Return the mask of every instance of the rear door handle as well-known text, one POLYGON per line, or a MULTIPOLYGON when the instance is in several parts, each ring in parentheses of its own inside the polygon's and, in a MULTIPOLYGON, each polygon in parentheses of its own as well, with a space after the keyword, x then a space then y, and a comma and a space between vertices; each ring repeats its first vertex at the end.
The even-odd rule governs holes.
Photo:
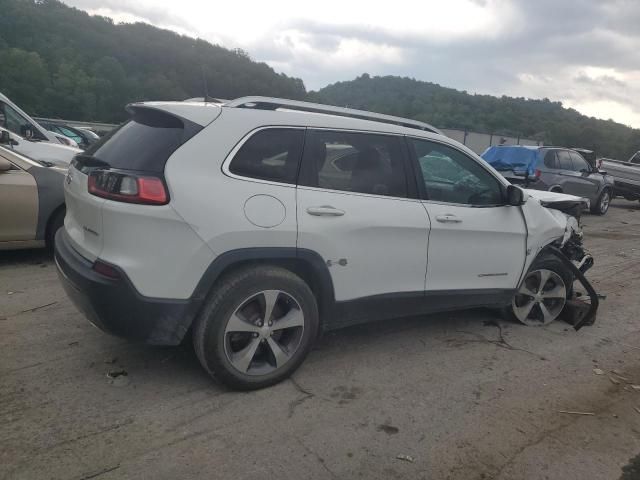
POLYGON ((461 223, 462 221, 461 219, 452 214, 447 214, 443 215, 439 215, 435 217, 438 222, 445 223, 461 223))
POLYGON ((315 207, 308 207, 306 210, 308 214, 315 216, 343 216, 346 212, 331 206, 317 206, 315 207))

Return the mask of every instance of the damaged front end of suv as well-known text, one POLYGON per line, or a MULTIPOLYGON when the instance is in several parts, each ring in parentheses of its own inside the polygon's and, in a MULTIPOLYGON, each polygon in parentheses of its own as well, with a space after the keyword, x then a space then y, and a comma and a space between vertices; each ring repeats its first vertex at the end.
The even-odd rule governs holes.
MULTIPOLYGON (((534 190, 524 190, 528 197, 522 209, 527 223, 528 232, 527 249, 527 264, 525 270, 529 272, 523 278, 513 306, 515 312, 523 306, 517 304, 518 295, 540 300, 544 286, 542 281, 537 293, 527 286, 527 276, 536 265, 551 257, 564 266, 563 275, 568 279, 566 287, 566 301, 563 306, 561 316, 577 330, 594 323, 599 303, 599 296, 584 274, 593 266, 594 260, 584 247, 582 230, 580 224, 580 213, 589 208, 589 201, 584 198, 559 193, 534 190), (573 286, 576 281, 583 287, 584 292, 577 291, 573 286), (589 301, 584 301, 586 295, 589 301)), ((542 308, 546 308, 543 303, 542 308)))

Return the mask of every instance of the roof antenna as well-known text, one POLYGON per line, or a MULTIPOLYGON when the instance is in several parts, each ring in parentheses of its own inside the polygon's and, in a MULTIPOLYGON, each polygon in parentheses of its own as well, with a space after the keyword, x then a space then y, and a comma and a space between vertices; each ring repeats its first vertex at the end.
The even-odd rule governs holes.
POLYGON ((201 69, 202 77, 204 92, 204 96, 203 100, 205 104, 207 103, 208 99, 208 91, 207 82, 204 69, 204 65, 201 65, 201 69))

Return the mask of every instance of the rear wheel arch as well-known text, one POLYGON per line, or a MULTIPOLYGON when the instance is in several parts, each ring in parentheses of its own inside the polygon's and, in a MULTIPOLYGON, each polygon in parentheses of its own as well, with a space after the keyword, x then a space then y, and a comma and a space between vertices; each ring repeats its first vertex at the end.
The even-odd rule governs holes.
POLYGON ((321 329, 324 318, 332 312, 335 302, 333 283, 328 268, 320 255, 312 250, 300 249, 293 247, 260 247, 234 250, 226 252, 217 257, 208 267, 197 286, 192 297, 204 301, 212 290, 226 277, 238 270, 253 266, 271 266, 278 267, 288 270, 297 275, 308 285, 316 298, 320 315, 321 329))

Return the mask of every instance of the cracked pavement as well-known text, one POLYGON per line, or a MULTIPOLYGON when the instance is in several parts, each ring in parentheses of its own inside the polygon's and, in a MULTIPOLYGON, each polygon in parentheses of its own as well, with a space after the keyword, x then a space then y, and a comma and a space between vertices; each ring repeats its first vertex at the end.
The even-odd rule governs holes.
POLYGON ((640 204, 616 199, 606 217, 584 216, 586 243, 597 263, 588 275, 599 293, 605 294, 595 326, 576 331, 562 321, 538 329, 507 322, 491 311, 478 310, 393 320, 326 334, 292 379, 260 392, 233 393, 209 379, 189 348, 153 348, 110 337, 91 326, 72 306, 59 286, 52 261, 42 252, 0 252, 0 479, 230 478, 331 479, 619 479, 622 467, 640 452, 640 392, 630 385, 640 385, 640 300, 635 287, 640 287, 640 204), (128 373, 111 379, 106 374, 121 370, 128 373), (410 456, 414 462, 397 459, 398 455, 410 456), (560 411, 594 413, 580 416, 560 411), (606 372, 595 376, 593 368, 606 372))

